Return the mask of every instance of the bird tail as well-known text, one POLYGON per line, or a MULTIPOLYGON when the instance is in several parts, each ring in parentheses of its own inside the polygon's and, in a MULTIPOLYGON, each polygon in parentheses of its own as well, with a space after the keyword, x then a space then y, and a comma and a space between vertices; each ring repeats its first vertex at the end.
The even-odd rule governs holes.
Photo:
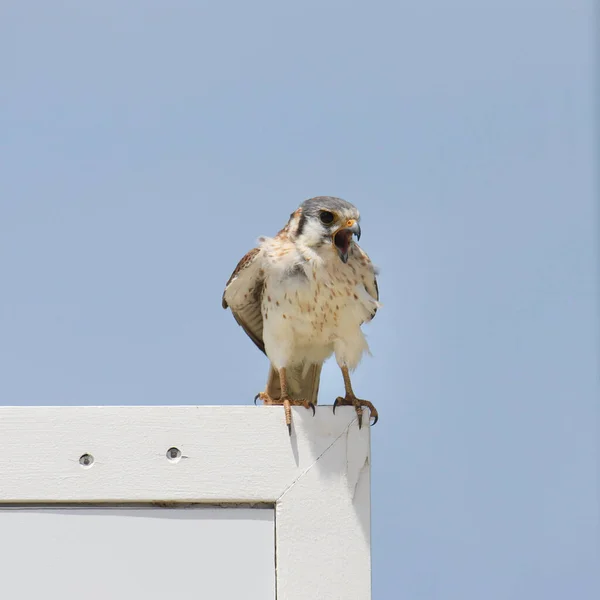
MULTIPOLYGON (((286 368, 286 372, 288 387, 288 392, 291 398, 298 399, 304 399, 317 405, 317 403, 322 363, 315 363, 307 367, 303 365, 286 368)), ((269 371, 266 391, 271 398, 278 399, 281 397, 281 388, 279 374, 277 370, 271 365, 269 371)))

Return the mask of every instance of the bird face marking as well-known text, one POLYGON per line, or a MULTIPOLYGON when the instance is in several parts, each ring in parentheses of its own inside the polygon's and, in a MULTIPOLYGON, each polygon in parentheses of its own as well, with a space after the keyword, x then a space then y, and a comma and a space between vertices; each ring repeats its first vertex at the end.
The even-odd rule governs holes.
POLYGON ((343 263, 347 263, 350 250, 353 243, 353 236, 360 240, 361 230, 359 223, 360 214, 354 205, 339 198, 329 197, 322 197, 312 198, 304 202, 292 216, 297 222, 294 239, 314 250, 324 247, 329 247, 336 252, 343 263))

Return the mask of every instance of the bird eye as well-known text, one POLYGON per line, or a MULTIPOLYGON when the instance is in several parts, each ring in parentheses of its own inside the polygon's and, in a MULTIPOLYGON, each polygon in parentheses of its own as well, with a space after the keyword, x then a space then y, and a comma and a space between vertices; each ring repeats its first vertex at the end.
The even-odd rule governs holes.
POLYGON ((320 219, 322 223, 327 224, 331 224, 334 220, 335 217, 334 214, 328 211, 321 211, 320 214, 320 219))

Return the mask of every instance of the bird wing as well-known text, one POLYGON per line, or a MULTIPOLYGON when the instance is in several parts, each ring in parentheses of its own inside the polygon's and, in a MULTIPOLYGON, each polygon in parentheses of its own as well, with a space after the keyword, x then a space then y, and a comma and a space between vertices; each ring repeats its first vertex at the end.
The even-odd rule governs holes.
POLYGON ((377 277, 377 270, 364 250, 355 243, 354 246, 356 248, 357 252, 355 261, 353 261, 358 275, 360 276, 366 291, 374 300, 372 312, 369 321, 374 318, 378 308, 379 292, 377 277))
POLYGON ((266 355, 263 338, 263 319, 261 309, 264 280, 264 272, 261 266, 262 250, 258 248, 253 248, 240 261, 226 284, 222 299, 223 308, 230 308, 237 322, 260 350, 266 355))

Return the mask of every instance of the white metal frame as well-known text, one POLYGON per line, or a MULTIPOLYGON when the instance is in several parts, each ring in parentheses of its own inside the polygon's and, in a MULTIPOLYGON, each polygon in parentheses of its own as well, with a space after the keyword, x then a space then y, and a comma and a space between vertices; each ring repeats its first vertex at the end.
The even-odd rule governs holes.
POLYGON ((174 507, 184 503, 273 505, 275 510, 275 557, 278 600, 368 600, 371 596, 370 532, 370 427, 358 428, 355 413, 351 407, 340 407, 333 416, 331 406, 319 406, 315 418, 305 408, 293 408, 293 435, 289 438, 281 407, 197 406, 105 406, 101 407, 0 407, 0 506, 36 503, 47 505, 67 504, 173 503, 174 507))

